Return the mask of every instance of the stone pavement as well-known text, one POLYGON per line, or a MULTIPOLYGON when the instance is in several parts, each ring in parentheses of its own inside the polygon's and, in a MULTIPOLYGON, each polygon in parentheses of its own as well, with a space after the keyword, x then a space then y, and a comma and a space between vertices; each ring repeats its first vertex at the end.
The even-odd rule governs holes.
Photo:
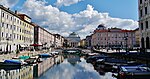
MULTIPOLYGON (((108 53, 121 52, 126 52, 126 50, 118 50, 120 51, 116 50, 112 50, 102 49, 98 49, 100 50, 94 49, 97 51, 108 53)), ((136 51, 128 51, 131 52, 138 52, 136 51)))
MULTIPOLYGON (((111 50, 101 49, 99 51, 105 52, 108 53, 119 52, 119 51, 115 50, 111 50)), ((121 52, 125 52, 125 50, 120 50, 120 53, 121 52)))
MULTIPOLYGON (((119 52, 119 51, 113 50, 101 49, 100 49, 96 51, 104 52, 108 53, 119 52)), ((121 52, 125 52, 125 50, 120 50, 120 53, 121 52)))

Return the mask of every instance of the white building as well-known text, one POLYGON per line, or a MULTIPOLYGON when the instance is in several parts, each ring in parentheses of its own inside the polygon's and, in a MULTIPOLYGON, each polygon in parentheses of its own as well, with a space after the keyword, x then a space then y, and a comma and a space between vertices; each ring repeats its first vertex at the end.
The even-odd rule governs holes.
POLYGON ((64 37, 58 34, 53 34, 54 36, 54 47, 59 48, 63 47, 64 39, 64 37))
POLYGON ((139 21, 140 35, 141 39, 140 37, 141 41, 141 45, 140 43, 141 48, 145 49, 143 48, 150 49, 150 1, 148 0, 138 0, 138 6, 139 4, 138 8, 139 16, 139 21))
POLYGON ((18 49, 18 50, 22 47, 29 46, 32 42, 33 44, 33 38, 34 28, 32 24, 31 23, 31 18, 28 16, 24 14, 20 14, 16 11, 14 12, 9 9, 10 8, 3 7, 1 4, 0 7, 0 51, 8 53, 9 52, 15 51, 14 52, 18 49))
POLYGON ((70 34, 69 37, 66 38, 68 41, 69 46, 72 47, 78 47, 80 44, 80 39, 79 35, 74 32, 70 34))
POLYGON ((54 42, 54 35, 45 29, 35 24, 34 25, 34 44, 42 45, 44 46, 35 47, 36 51, 37 49, 46 48, 50 48, 54 42))

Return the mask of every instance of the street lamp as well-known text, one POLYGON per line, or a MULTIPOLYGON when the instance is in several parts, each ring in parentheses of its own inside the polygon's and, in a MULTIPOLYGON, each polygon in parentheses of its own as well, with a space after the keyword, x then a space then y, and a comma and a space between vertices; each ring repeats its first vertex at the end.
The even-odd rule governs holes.
POLYGON ((128 36, 127 33, 125 37, 124 35, 124 39, 126 43, 125 48, 126 46, 126 52, 127 54, 127 49, 128 45, 127 44, 128 36))

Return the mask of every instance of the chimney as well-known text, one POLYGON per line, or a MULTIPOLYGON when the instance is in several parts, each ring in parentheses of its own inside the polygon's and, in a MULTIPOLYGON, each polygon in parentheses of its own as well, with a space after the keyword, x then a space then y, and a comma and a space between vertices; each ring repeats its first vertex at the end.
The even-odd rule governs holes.
POLYGON ((17 10, 15 10, 15 14, 17 14, 17 10))

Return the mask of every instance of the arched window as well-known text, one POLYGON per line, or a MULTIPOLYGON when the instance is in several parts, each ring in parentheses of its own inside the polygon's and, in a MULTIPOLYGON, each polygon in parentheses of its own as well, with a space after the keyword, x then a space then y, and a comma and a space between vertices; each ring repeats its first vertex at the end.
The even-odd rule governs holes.
POLYGON ((144 39, 142 36, 141 41, 141 48, 145 48, 144 39))
POLYGON ((150 46, 149 43, 150 45, 149 41, 149 37, 146 37, 146 48, 149 49, 150 47, 150 46))

